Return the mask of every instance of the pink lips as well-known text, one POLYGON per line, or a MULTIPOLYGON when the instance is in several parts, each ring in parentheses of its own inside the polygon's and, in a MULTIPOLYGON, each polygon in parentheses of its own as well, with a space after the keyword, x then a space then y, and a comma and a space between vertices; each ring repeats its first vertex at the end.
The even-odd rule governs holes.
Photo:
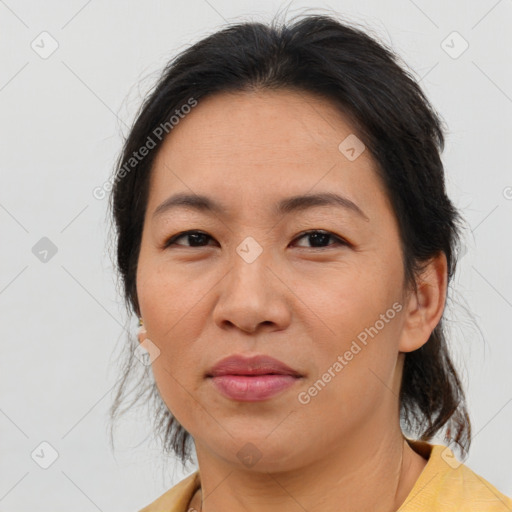
POLYGON ((211 378, 217 390, 230 399, 253 402, 265 400, 292 386, 302 375, 282 362, 268 356, 261 356, 246 357, 238 355, 225 358, 215 365, 205 377, 211 378))

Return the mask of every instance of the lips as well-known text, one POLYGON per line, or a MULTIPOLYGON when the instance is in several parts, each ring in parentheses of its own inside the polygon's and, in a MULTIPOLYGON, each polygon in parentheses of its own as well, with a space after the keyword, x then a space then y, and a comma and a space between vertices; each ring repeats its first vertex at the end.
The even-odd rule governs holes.
POLYGON ((249 357, 238 355, 234 355, 223 359, 213 366, 206 376, 216 390, 228 399, 243 402, 258 402, 268 400, 295 386, 303 376, 297 371, 280 361, 269 356, 261 355, 249 357))
POLYGON ((234 355, 223 359, 213 366, 210 371, 206 374, 206 377, 217 377, 229 375, 242 376, 282 375, 296 377, 303 377, 300 373, 287 365, 283 362, 269 356, 261 355, 247 357, 240 355, 234 355))

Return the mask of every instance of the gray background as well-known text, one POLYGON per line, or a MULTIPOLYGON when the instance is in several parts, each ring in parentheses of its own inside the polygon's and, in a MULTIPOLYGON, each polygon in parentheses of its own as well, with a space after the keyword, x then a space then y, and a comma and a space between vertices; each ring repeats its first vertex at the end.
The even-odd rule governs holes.
MULTIPOLYGON (((93 198, 92 190, 108 180, 124 134, 145 94, 170 56, 231 20, 268 20, 283 3, 276 1, 179 0, 166 2, 96 1, 45 2, 0 0, 0 53, 1 160, 0 217, 1 226, 0 307, 2 315, 0 422, 0 510, 21 511, 89 511, 133 511, 147 504, 184 476, 179 465, 163 461, 157 444, 151 441, 149 423, 143 415, 133 414, 119 430, 119 447, 114 456, 108 446, 106 413, 112 399, 111 391, 120 374, 116 362, 127 322, 108 253, 107 201, 93 198), (52 451, 39 445, 46 440, 60 455, 48 469, 43 469, 30 457, 35 448, 47 458, 52 451), (47 237, 57 249, 56 254, 42 252, 49 244, 47 237)), ((290 15, 308 6, 313 13, 332 8, 350 20, 364 24, 403 57, 450 128, 444 155, 449 193, 469 223, 465 251, 454 284, 454 303, 447 310, 457 362, 466 383, 475 436, 467 464, 506 494, 512 495, 512 436, 511 336, 508 322, 512 315, 511 253, 512 177, 510 170, 512 95, 511 47, 512 1, 359 0, 323 2, 291 2, 290 15)), ((135 334, 135 320, 128 324, 135 334)))

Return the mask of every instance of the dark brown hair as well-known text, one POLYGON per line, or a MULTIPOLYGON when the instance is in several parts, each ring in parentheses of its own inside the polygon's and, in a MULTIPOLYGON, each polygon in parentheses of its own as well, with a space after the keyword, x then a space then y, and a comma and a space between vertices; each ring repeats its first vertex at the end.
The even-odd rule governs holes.
MULTIPOLYGON (((288 23, 280 23, 275 19, 269 24, 250 22, 233 24, 197 42, 168 63, 155 86, 143 103, 125 142, 115 170, 111 206, 117 238, 117 264, 128 311, 140 315, 136 286, 136 272, 152 164, 163 140, 161 128, 174 116, 183 111, 183 106, 219 92, 248 90, 283 89, 319 95, 331 101, 349 121, 372 155, 398 221, 403 255, 405 284, 416 290, 416 278, 434 256, 444 251, 448 264, 448 284, 454 275, 460 244, 459 228, 463 220, 446 193, 441 155, 444 145, 443 124, 410 72, 402 67, 393 51, 361 29, 328 15, 308 15, 288 23), (145 157, 135 162, 132 156, 150 141, 153 147, 145 157)), ((462 386, 449 354, 443 321, 444 315, 421 349, 405 354, 400 397, 400 416, 402 428, 410 434, 427 441, 444 429, 446 442, 455 443, 465 456, 471 442, 471 428, 462 386)), ((121 405, 127 396, 126 383, 138 364, 132 353, 139 343, 132 335, 127 346, 128 356, 111 411, 112 420, 128 409, 141 397, 150 394, 146 402, 154 412, 155 431, 161 434, 165 451, 175 453, 183 463, 190 457, 190 436, 166 408, 147 367, 135 387, 136 397, 122 410, 121 405)))

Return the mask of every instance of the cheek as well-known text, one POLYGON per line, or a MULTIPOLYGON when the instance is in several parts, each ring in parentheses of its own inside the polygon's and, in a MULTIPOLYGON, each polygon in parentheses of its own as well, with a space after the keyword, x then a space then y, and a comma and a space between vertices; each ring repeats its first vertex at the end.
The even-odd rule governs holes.
POLYGON ((199 411, 196 410, 198 390, 202 381, 201 365, 200 361, 201 353, 198 349, 197 340, 199 340, 202 329, 201 316, 205 313, 198 310, 189 311, 178 308, 173 309, 169 305, 159 310, 152 309, 149 318, 148 336, 159 349, 161 354, 152 362, 152 369, 155 381, 161 397, 169 410, 186 430, 199 411))
POLYGON ((316 362, 316 372, 312 374, 301 390, 300 402, 304 408, 305 422, 322 417, 324 422, 332 424, 334 428, 352 428, 365 422, 383 404, 394 398, 393 383, 398 352, 394 343, 396 329, 391 322, 376 334, 372 329, 358 331, 365 336, 338 336, 323 341, 324 346, 315 345, 311 356, 316 362))
POLYGON ((190 323, 190 316, 194 314, 195 310, 200 303, 208 289, 203 281, 191 277, 190 272, 185 272, 174 267, 162 257, 140 256, 137 274, 137 294, 142 316, 147 327, 155 337, 162 334, 165 330, 169 331, 180 323, 190 323))
POLYGON ((160 357, 152 363, 152 369, 156 383, 162 397, 172 412, 181 410, 180 404, 186 401, 190 402, 190 396, 188 392, 192 392, 187 376, 187 366, 182 360, 179 365, 175 365, 171 362, 175 358, 171 351, 163 351, 160 357))
POLYGON ((199 339, 207 314, 205 310, 204 288, 199 282, 187 279, 174 272, 164 271, 156 264, 151 265, 142 260, 137 275, 137 291, 141 312, 147 332, 147 337, 158 347, 160 354, 152 363, 153 372, 158 385, 161 389, 163 398, 180 396, 180 383, 189 387, 195 385, 192 380, 192 372, 186 370, 193 368, 197 358, 195 354, 196 346, 195 341, 199 339))
POLYGON ((304 358, 315 362, 315 371, 304 388, 307 393, 305 400, 311 399, 311 403, 320 415, 322 410, 332 410, 329 404, 337 404, 336 410, 341 415, 359 411, 364 414, 377 405, 385 393, 390 393, 398 352, 399 334, 401 330, 401 312, 403 305, 396 300, 399 295, 391 268, 385 273, 380 266, 367 264, 359 273, 352 269, 342 269, 318 280, 312 281, 303 279, 298 287, 298 295, 308 298, 307 306, 315 314, 307 313, 311 321, 311 339, 310 354, 304 358))
MULTIPOLYGON (((368 255, 350 263, 333 264, 323 268, 319 267, 310 273, 301 273, 300 277, 284 276, 293 282, 293 293, 302 300, 295 303, 303 313, 303 318, 309 318, 310 325, 317 325, 311 332, 320 339, 329 338, 327 345, 331 345, 335 350, 342 349, 346 342, 357 337, 364 329, 374 325, 376 321, 392 307, 398 296, 396 270, 394 265, 384 268, 384 264, 368 255)), ((395 311, 391 311, 389 316, 394 316, 395 311)))

